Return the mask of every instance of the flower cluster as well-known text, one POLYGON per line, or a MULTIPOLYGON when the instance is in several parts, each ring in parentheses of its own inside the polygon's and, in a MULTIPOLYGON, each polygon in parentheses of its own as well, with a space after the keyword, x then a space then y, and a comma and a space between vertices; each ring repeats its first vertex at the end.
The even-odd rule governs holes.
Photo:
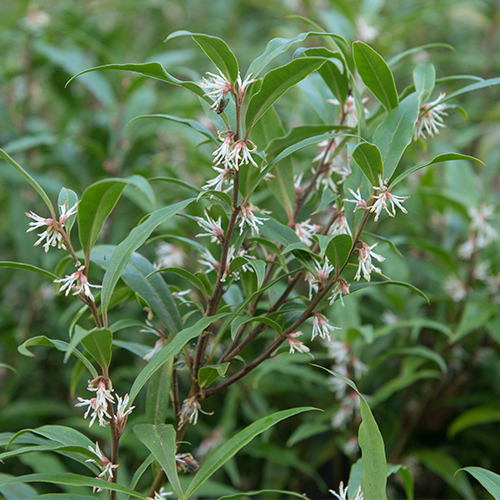
POLYGON ((230 131, 226 131, 222 133, 219 133, 219 138, 222 142, 221 146, 213 152, 214 159, 213 161, 215 166, 222 164, 227 169, 235 170, 237 171, 242 164, 248 165, 250 163, 257 168, 260 168, 251 155, 257 152, 257 148, 255 144, 248 139, 245 141, 240 139, 235 141, 234 133, 230 131), (249 149, 248 144, 253 148, 249 149), (221 138, 225 135, 224 139, 221 138))
POLYGON ((241 206, 238 215, 239 224, 240 230, 240 234, 242 233, 246 225, 250 226, 252 230, 252 234, 259 233, 259 229, 258 225, 263 225, 264 220, 265 221, 269 219, 255 216, 254 212, 260 211, 262 214, 267 215, 272 212, 261 210, 256 206, 251 203, 249 203, 241 206))
POLYGON ((394 217, 396 216, 395 207, 396 205, 403 213, 407 214, 407 210, 401 205, 410 196, 403 197, 394 195, 388 191, 388 185, 387 187, 388 180, 383 181, 381 176, 379 173, 379 186, 373 186, 373 190, 379 191, 379 194, 373 196, 375 203, 370 207, 370 212, 375 212, 375 216, 374 221, 376 222, 378 219, 382 210, 385 210, 389 216, 394 217), (387 205, 388 201, 390 204, 390 211, 387 205))
POLYGON ((494 207, 483 205, 479 210, 471 206, 468 211, 471 221, 469 226, 470 236, 468 240, 459 247, 458 252, 459 256, 464 259, 470 259, 474 253, 490 244, 490 243, 498 238, 498 235, 494 228, 487 222, 493 219, 494 213, 494 207))
POLYGON ((307 273, 306 278, 309 284, 309 300, 311 300, 313 292, 316 293, 322 289, 328 280, 330 275, 334 269, 334 267, 326 258, 323 265, 321 265, 317 262, 314 263, 315 270, 314 273, 307 273))
POLYGON ((311 342, 317 335, 324 340, 331 340, 329 333, 343 328, 330 325, 328 319, 323 314, 319 313, 313 313, 313 322, 312 335, 311 342))
POLYGON ((89 399, 77 398, 79 402, 75 405, 76 407, 87 406, 89 407, 84 415, 85 420, 92 410, 91 419, 89 425, 90 428, 96 419, 97 418, 100 426, 104 426, 108 425, 108 421, 105 419, 111 419, 111 416, 108 412, 108 403, 114 403, 114 399, 112 394, 113 390, 109 378, 106 383, 102 376, 88 381, 88 385, 87 390, 96 393, 96 397, 89 399))
MULTIPOLYGON (((102 471, 98 476, 98 478, 104 477, 108 481, 112 481, 113 477, 113 470, 118 468, 119 464, 113 464, 100 450, 98 442, 96 442, 95 450, 92 446, 88 446, 88 448, 95 456, 96 454, 97 459, 89 459, 85 462, 92 462, 96 464, 102 471)), ((101 488, 94 487, 93 490, 94 493, 103 491, 103 489, 101 488)))
POLYGON ((382 271, 378 267, 374 266, 372 262, 372 258, 373 258, 382 263, 386 258, 372 251, 374 247, 375 248, 378 244, 378 242, 371 246, 360 240, 362 246, 356 250, 358 254, 359 266, 354 279, 359 281, 362 273, 366 281, 370 281, 372 270, 382 275, 382 271))
POLYGON ((198 420, 198 416, 199 412, 200 412, 206 415, 212 415, 212 413, 205 412, 201 410, 201 406, 196 397, 197 396, 193 396, 184 400, 180 411, 178 417, 178 429, 180 429, 185 425, 189 423, 196 425, 198 420))
POLYGON ((286 336, 290 347, 290 354, 294 353, 295 351, 306 354, 310 352, 310 348, 300 341, 296 339, 304 334, 301 330, 296 332, 287 334, 286 336))
POLYGON ((221 222, 222 217, 220 216, 216 222, 205 210, 205 219, 200 217, 195 217, 199 226, 203 228, 207 232, 198 234, 196 237, 203 237, 208 236, 211 238, 210 242, 216 242, 218 245, 224 238, 224 230, 222 229, 221 222))
POLYGON ((81 265, 83 266, 78 267, 78 270, 70 275, 67 275, 63 278, 57 279, 53 281, 56 283, 63 283, 59 289, 60 292, 66 290, 65 294, 67 297, 72 289, 73 291, 73 295, 78 295, 82 294, 93 302, 95 301, 94 297, 90 289, 91 287, 96 288, 101 288, 101 285, 93 285, 88 282, 88 279, 85 273, 85 266, 81 265))
POLYGON ((321 226, 315 224, 311 224, 309 219, 301 223, 295 223, 295 231, 300 240, 308 246, 312 246, 313 242, 312 236, 316 234, 321 230, 321 226))
POLYGON ((442 116, 449 116, 444 111, 446 108, 446 104, 440 102, 445 98, 445 93, 441 93, 437 99, 431 102, 427 102, 420 107, 419 116, 415 126, 414 137, 414 141, 416 141, 421 137, 425 140, 424 128, 431 137, 434 137, 434 133, 439 134, 439 127, 445 127, 442 116))
MULTIPOLYGON (((345 124, 349 127, 356 127, 358 124, 358 115, 355 98, 351 95, 348 95, 344 104, 343 113, 345 120, 345 124)), ((340 105, 340 102, 336 99, 329 99, 326 101, 335 105, 340 105)), ((363 112, 365 116, 368 116, 369 112, 367 108, 363 106, 363 112)), ((362 104, 367 102, 368 98, 362 98, 362 104)))
MULTIPOLYGON (((344 489, 343 485, 342 481, 339 486, 339 493, 338 493, 331 489, 328 491, 334 495, 339 500, 348 500, 347 491, 348 491, 348 487, 347 485, 344 489)), ((363 493, 361 489, 361 486, 359 486, 357 492, 355 496, 352 500, 363 500, 363 493)))

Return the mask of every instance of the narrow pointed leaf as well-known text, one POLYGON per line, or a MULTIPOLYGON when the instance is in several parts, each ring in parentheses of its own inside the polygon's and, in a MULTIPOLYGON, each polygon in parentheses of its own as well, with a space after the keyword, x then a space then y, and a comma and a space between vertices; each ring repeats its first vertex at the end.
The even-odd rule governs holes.
POLYGON ((32 186, 37 192, 48 207, 51 214, 51 217, 55 217, 55 211, 52 203, 50 199, 46 193, 43 189, 33 177, 25 170, 10 156, 4 151, 0 148, 0 157, 2 158, 18 171, 32 186))
POLYGON ((434 65, 429 63, 425 64, 420 64, 414 69, 413 74, 413 78, 415 86, 417 92, 421 94, 421 101, 422 103, 426 102, 432 93, 435 85, 436 79, 436 71, 434 65))
POLYGON ((388 285, 401 286, 409 289, 423 298, 430 304, 428 297, 422 291, 416 287, 410 284, 405 282, 395 281, 387 280, 389 281, 377 281, 366 283, 355 284, 351 285, 350 289, 351 293, 364 288, 375 286, 384 286, 388 285))
POLYGON ((117 283, 127 266, 134 251, 138 249, 147 239, 154 230, 159 226, 193 202, 195 199, 189 199, 161 209, 154 212, 142 223, 131 231, 131 233, 116 247, 111 256, 110 261, 103 279, 101 298, 102 304, 103 318, 107 321, 107 312, 113 291, 117 283))
POLYGON ((146 399, 146 421, 147 423, 156 425, 165 423, 167 416, 170 391, 172 382, 173 362, 173 358, 170 358, 150 379, 148 385, 146 399))
POLYGON ((377 128, 374 134, 373 142, 380 150, 384 167, 384 178, 391 178, 404 152, 413 139, 415 123, 417 122, 419 111, 419 97, 418 93, 413 93, 407 97, 396 107, 389 112, 384 120, 377 128))
POLYGON ((483 487, 496 499, 500 498, 500 476, 492 471, 478 467, 466 467, 458 470, 457 472, 463 471, 467 472, 480 482, 483 487))
POLYGON ((219 376, 224 377, 230 364, 229 362, 216 365, 205 366, 200 369, 198 375, 198 383, 200 387, 207 387, 213 383, 219 376))
POLYGON ((450 94, 445 97, 442 102, 448 101, 458 96, 471 91, 493 86, 500 84, 500 77, 496 77, 498 78, 493 78, 469 85, 450 94))
POLYGON ((227 442, 215 451, 201 467, 194 477, 185 493, 186 498, 191 497, 199 487, 242 448, 260 434, 277 423, 296 414, 317 409, 310 407, 305 407, 281 411, 262 418, 253 423, 227 441, 227 442))
POLYGON ((383 176, 383 165, 380 151, 376 145, 364 142, 358 145, 354 150, 352 154, 353 157, 373 186, 379 186, 379 175, 383 176))
POLYGON ((0 268, 10 268, 31 271, 40 274, 52 280, 58 279, 56 275, 44 269, 29 264, 14 262, 5 261, 0 263, 0 268))
POLYGON ((135 72, 151 78, 167 82, 172 84, 181 86, 193 92, 197 95, 203 98, 205 93, 205 91, 194 82, 179 80, 168 73, 160 63, 156 62, 148 62, 150 63, 134 64, 109 64, 87 69, 74 75, 66 84, 67 87, 74 79, 83 74, 94 71, 107 70, 118 70, 135 72))
POLYGON ((353 241, 350 235, 342 234, 334 237, 329 243, 326 249, 325 253, 327 257, 330 262, 335 268, 335 272, 339 273, 347 261, 353 245, 353 241))
POLYGON ((112 349, 112 334, 110 330, 103 328, 98 328, 90 331, 88 335, 83 338, 81 342, 84 347, 99 364, 106 372, 111 361, 112 349))
POLYGON ((175 493, 179 498, 183 498, 183 494, 177 473, 175 456, 176 448, 176 431, 172 425, 162 424, 158 425, 144 424, 134 426, 133 431, 139 439, 153 454, 155 458, 163 469, 168 478, 169 482, 175 493))
POLYGON ((239 73, 238 64, 235 56, 224 41, 220 38, 200 33, 193 33, 184 30, 180 30, 169 35, 165 41, 182 36, 191 36, 193 40, 197 43, 217 67, 226 77, 233 82, 235 82, 239 73))
POLYGON ((448 429, 448 437, 452 439, 456 436, 456 434, 470 427, 482 424, 500 421, 500 406, 486 405, 474 408, 465 411, 452 421, 448 429))
POLYGON ((407 177, 413 173, 421 169, 431 165, 448 161, 454 161, 463 160, 476 161, 482 163, 481 160, 471 156, 457 153, 444 153, 439 155, 432 160, 428 162, 418 165, 407 170, 401 174, 395 179, 390 183, 389 190, 390 190, 395 186, 402 181, 407 177))
POLYGON ((249 259, 248 261, 248 265, 252 267, 254 270, 256 274, 257 280, 257 287, 260 289, 262 286, 265 275, 266 268, 266 264, 264 261, 260 260, 249 259))
POLYGON ((303 58, 294 60, 287 64, 271 71, 265 75, 259 92, 253 95, 248 106, 246 117, 246 125, 249 130, 255 122, 259 120, 275 101, 289 89, 295 85, 321 66, 324 62, 324 59, 316 58, 303 58))
POLYGON ((218 500, 238 500, 242 498, 255 496, 258 498, 262 498, 262 495, 269 494, 274 496, 278 495, 281 497, 287 497, 291 496, 300 498, 304 500, 305 496, 301 494, 289 491, 281 490, 268 489, 264 490, 244 492, 240 492, 235 494, 226 495, 219 498, 218 500))
POLYGON ((382 57, 374 50, 369 46, 361 41, 353 42, 353 54, 357 69, 365 85, 369 88, 388 112, 398 105, 398 96, 393 75, 389 67, 382 57))
POLYGON ((455 51, 454 47, 448 44, 442 43, 431 43, 409 49, 398 54, 392 58, 388 61, 388 65, 391 66, 395 64, 405 57, 409 56, 422 51, 434 48, 444 48, 453 51, 455 51))

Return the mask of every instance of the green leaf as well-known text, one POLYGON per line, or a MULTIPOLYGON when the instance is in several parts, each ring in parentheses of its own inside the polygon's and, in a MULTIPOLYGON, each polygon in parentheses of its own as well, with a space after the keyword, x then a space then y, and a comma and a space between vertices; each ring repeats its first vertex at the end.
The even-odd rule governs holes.
POLYGON ((192 339, 199 336, 202 332, 214 322, 222 318, 227 316, 232 313, 222 313, 214 316, 202 318, 192 326, 181 331, 177 334, 169 344, 165 345, 151 361, 141 371, 135 380, 130 391, 130 405, 132 405, 134 400, 139 392, 154 373, 166 362, 172 357, 179 353, 182 348, 192 339))
POLYGON ((399 474, 403 482, 405 490, 406 495, 408 500, 414 500, 414 483, 412 474, 410 468, 407 466, 399 464, 388 464, 388 477, 393 474, 399 474))
POLYGON ((271 107, 274 102, 290 88, 302 80, 311 73, 317 69, 324 63, 324 59, 314 58, 303 58, 294 60, 287 64, 270 71, 265 76, 259 91, 253 95, 248 106, 246 117, 246 123, 247 129, 251 129, 254 123, 260 119, 267 110, 271 107))
MULTIPOLYGON (((26 356, 30 357, 34 357, 34 354, 28 350, 28 347, 35 346, 49 346, 54 347, 60 351, 64 352, 69 348, 69 344, 60 340, 50 339, 45 336, 37 336, 27 340, 21 345, 18 348, 19 353, 26 356)), ((80 351, 74 349, 73 353, 87 368, 93 377, 94 379, 98 376, 97 372, 90 362, 84 357, 80 351)))
POLYGON ((227 363, 221 363, 223 364, 205 366, 200 369, 198 375, 198 383, 200 387, 207 387, 215 381, 219 376, 224 377, 226 372, 230 365, 229 361, 227 363))
POLYGON ((460 432, 468 428, 476 425, 500 421, 500 407, 488 405, 477 407, 466 411, 461 414, 450 423, 448 430, 448 438, 454 438, 458 432, 460 432))
POLYGON ((270 327, 280 334, 282 333, 282 328, 277 322, 266 316, 255 316, 257 317, 245 318, 239 318, 233 321, 231 325, 231 337, 234 338, 237 331, 242 325, 249 323, 256 322, 263 323, 270 327))
POLYGON ((193 82, 179 80, 168 73, 160 63, 156 62, 148 62, 150 63, 136 64, 109 64, 96 67, 85 70, 76 74, 66 83, 65 87, 67 87, 74 79, 83 74, 94 71, 105 70, 119 70, 136 72, 148 77, 181 86, 193 92, 200 97, 204 97, 205 92, 203 89, 193 82))
POLYGON ((106 374, 111 361, 112 351, 112 332, 106 328, 92 329, 81 341, 83 346, 89 353, 99 364, 103 370, 106 374))
POLYGON ((472 161, 476 161, 482 163, 481 160, 471 156, 457 153, 444 153, 439 155, 432 160, 428 162, 415 166, 407 170, 401 174, 395 179, 390 183, 389 190, 390 190, 399 183, 407 177, 413 173, 421 169, 431 165, 443 162, 450 161, 467 160, 472 161))
POLYGON ((95 496, 82 495, 67 493, 55 493, 53 494, 48 494, 38 495, 31 497, 26 497, 26 499, 37 498, 35 499, 50 500, 95 500, 95 496))
POLYGON ((14 262, 4 261, 0 263, 0 267, 7 268, 11 268, 25 270, 37 273, 49 278, 53 281, 53 280, 58 279, 56 275, 44 269, 29 264, 14 262))
POLYGON ((411 346, 391 349, 386 353, 389 355, 407 355, 418 356, 426 358, 435 362, 444 373, 448 372, 447 371, 447 366, 445 361, 441 355, 437 352, 425 346, 421 345, 411 346))
POLYGON ((384 168, 380 151, 376 145, 366 142, 361 143, 353 150, 352 156, 360 167, 363 172, 373 186, 379 186, 379 175, 383 177, 384 168))
POLYGON ((165 422, 167 415, 170 390, 171 389, 173 365, 173 358, 170 358, 149 380, 146 399, 146 423, 157 425, 165 422))
POLYGON ((423 465, 440 477, 452 488, 465 498, 470 499, 475 499, 476 497, 467 476, 454 477, 455 471, 460 468, 460 465, 456 459, 438 450, 425 449, 427 450, 417 450, 412 452, 423 465))
POLYGON ((126 185, 126 181, 122 179, 113 179, 95 182, 85 190, 80 201, 78 213, 79 233, 81 245, 88 262, 91 249, 96 241, 104 223, 116 204, 122 192, 126 185))
POLYGON ((119 279, 126 269, 134 251, 140 247, 157 227, 162 224, 193 202, 195 199, 188 199, 181 202, 160 209, 154 212, 143 222, 131 231, 129 235, 116 247, 111 256, 109 264, 104 275, 101 295, 103 320, 107 323, 107 311, 113 291, 119 279))
POLYGON ((168 41, 174 38, 182 36, 191 36, 193 40, 197 43, 222 73, 234 83, 238 77, 239 74, 238 63, 235 56, 224 41, 220 38, 199 33, 193 33, 183 30, 179 30, 169 35, 165 41, 168 41))
POLYGON ((427 101, 432 93, 435 85, 436 79, 436 71, 434 65, 430 63, 420 64, 414 69, 413 74, 413 78, 415 86, 417 93, 421 94, 421 102, 423 103, 427 101))
POLYGON ((378 126, 374 134, 373 141, 381 151, 384 168, 384 177, 390 179, 395 171, 404 152, 413 139, 415 123, 416 123, 419 115, 419 93, 413 93, 407 97, 396 107, 389 112, 382 123, 378 126))
POLYGON ((84 330, 80 325, 75 325, 75 333, 71 336, 71 340, 65 354, 64 359, 65 364, 69 358, 79 344, 81 343, 82 339, 86 337, 90 332, 89 330, 84 330))
POLYGON ((363 81, 388 112, 392 109, 398 106, 398 96, 393 75, 389 67, 383 58, 374 50, 369 46, 361 41, 353 42, 353 52, 354 60, 360 76, 363 81))
POLYGON ((292 229, 273 218, 269 217, 264 223, 260 229, 260 233, 264 236, 268 237, 285 246, 294 243, 300 243, 300 239, 297 235, 292 229))
POLYGON ((106 490, 110 490, 122 492, 130 495, 136 498, 140 498, 146 500, 146 496, 128 488, 106 480, 88 477, 73 473, 57 474, 39 474, 35 473, 26 475, 8 478, 4 476, 0 479, 0 489, 5 485, 23 483, 40 482, 65 485, 100 488, 106 490))
MULTIPOLYGON (((146 279, 146 277, 151 275, 156 269, 146 258, 139 254, 134 252, 131 257, 121 277, 125 284, 144 299, 155 314, 164 324, 169 330, 175 333, 182 329, 182 323, 177 306, 166 283, 160 275, 156 275, 146 279)), ((100 245, 93 248, 90 257, 91 261, 98 265, 103 269, 107 270, 111 262, 111 257, 116 247, 111 245, 100 245)))
POLYGON ((191 497, 199 487, 242 448, 257 436, 276 424, 282 420, 306 411, 317 410, 317 408, 307 407, 280 411, 268 416, 261 418, 244 429, 227 441, 210 456, 195 475, 188 488, 185 494, 185 498, 191 497))
POLYGON ((162 176, 158 177, 150 178, 149 181, 161 181, 171 183, 173 183, 194 191, 198 193, 199 193, 203 191, 198 187, 185 181, 179 179, 168 177, 163 177, 162 176))
POLYGON ((498 309, 495 305, 491 303, 490 299, 485 296, 470 296, 466 301, 465 305, 462 309, 462 313, 460 322, 456 328, 454 335, 449 340, 450 344, 454 344, 472 332, 477 328, 482 327, 494 315, 498 313, 498 309))
MULTIPOLYGON (((6 485, 0 488, 0 494, 2 494, 5 500, 18 500, 28 498, 39 498, 43 497, 38 495, 35 489, 28 485, 21 484, 16 486, 6 485)), ((15 477, 9 474, 0 474, 0 482, 4 479, 15 477)))
POLYGON ((283 495, 296 497, 300 498, 304 500, 305 495, 289 491, 281 490, 266 489, 264 490, 244 492, 240 492, 235 494, 222 496, 217 500, 237 500, 241 498, 248 497, 257 496, 260 500, 262 497, 262 495, 267 494, 273 495, 275 497, 276 493, 283 497, 283 495))
POLYGON ((448 44, 442 43, 431 43, 409 49, 398 54, 392 58, 388 61, 388 65, 391 66, 395 64, 405 57, 412 55, 421 51, 427 50, 433 48, 444 48, 450 50, 455 51, 454 47, 448 44))
POLYGON ((134 432, 138 438, 153 454, 155 458, 163 469, 168 478, 169 482, 175 493, 180 498, 185 498, 178 478, 175 458, 176 448, 176 431, 172 425, 163 424, 157 425, 141 424, 133 427, 134 432))
POLYGON ((329 243, 326 249, 325 253, 327 257, 330 262, 334 267, 336 273, 339 273, 346 263, 350 253, 352 249, 353 243, 351 235, 342 234, 334 237, 329 243))
POLYGON ((304 32, 292 38, 275 38, 269 41, 263 54, 262 54, 252 61, 247 72, 247 78, 251 73, 255 79, 257 78, 267 65, 275 58, 290 48, 293 44, 301 42, 310 36, 326 36, 336 39, 347 46, 345 39, 338 35, 332 33, 322 32, 304 32))
POLYGON ((320 213, 326 207, 331 205, 334 201, 340 197, 339 193, 335 193, 328 188, 323 191, 322 196, 321 202, 319 206, 315 211, 310 214, 313 215, 320 213))
MULTIPOLYGON (((147 115, 141 115, 136 117, 129 121, 129 125, 130 124, 140 119, 157 118, 184 124, 195 130, 213 141, 217 142, 215 135, 208 129, 202 125, 198 121, 191 119, 183 118, 171 115, 163 114, 149 114, 147 115)), ((150 179, 153 180, 158 180, 161 178, 150 179)))
POLYGON ((362 454, 363 473, 361 479, 361 486, 365 498, 370 499, 386 499, 387 467, 384 444, 382 436, 368 404, 353 382, 339 374, 326 368, 320 367, 332 375, 342 380, 358 393, 360 400, 360 408, 362 421, 359 428, 359 444, 362 454))
POLYGON ((204 284, 198 277, 186 270, 182 268, 174 267, 164 267, 166 268, 161 268, 154 271, 147 275, 145 278, 147 280, 152 276, 157 273, 168 272, 181 276, 189 281, 201 291, 205 296, 210 294, 206 289, 204 284))
POLYGON ((256 274, 257 280, 257 287, 260 289, 262 286, 265 275, 266 268, 266 264, 265 262, 261 260, 249 259, 248 261, 248 265, 252 267, 254 270, 256 274))
POLYGON ((351 293, 364 288, 372 286, 389 285, 400 286, 405 287, 411 290, 423 298, 429 303, 430 302, 427 296, 421 290, 414 286, 410 284, 404 282, 394 281, 389 280, 387 281, 378 281, 366 283, 354 284, 350 286, 351 293))
MULTIPOLYGON (((66 210, 68 210, 74 206, 78 201, 78 195, 73 191, 64 187, 60 191, 58 198, 58 206, 60 207, 66 205, 66 210)), ((77 217, 77 213, 69 217, 64 224, 67 232, 69 234, 77 217)))
POLYGON ((488 470, 478 467, 466 467, 458 470, 457 472, 463 471, 467 472, 480 482, 483 487, 496 499, 500 498, 500 476, 488 470))
POLYGON ((498 78, 493 78, 481 81, 482 82, 475 83, 462 88, 446 96, 441 102, 445 102, 465 93, 483 88, 489 87, 500 84, 500 77, 496 77, 498 78))
POLYGON ((0 157, 6 161, 20 173, 32 186, 35 189, 47 206, 51 214, 51 218, 55 218, 56 214, 54 208, 50 199, 46 193, 43 189, 33 177, 25 170, 10 156, 4 151, 0 148, 0 157))

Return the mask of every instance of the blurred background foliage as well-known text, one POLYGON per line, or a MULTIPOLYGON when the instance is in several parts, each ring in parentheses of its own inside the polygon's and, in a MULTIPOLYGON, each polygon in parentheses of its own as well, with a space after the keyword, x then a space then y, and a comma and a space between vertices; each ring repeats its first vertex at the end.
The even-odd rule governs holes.
MULTIPOLYGON (((459 74, 490 78, 500 74, 500 4, 494 0, 443 1, 225 0, 108 0, 104 1, 50 0, 43 1, 3 0, 0 6, 0 145, 31 172, 55 200, 62 185, 81 193, 91 182, 111 176, 175 177, 199 186, 211 176, 212 147, 201 143, 199 134, 181 125, 155 120, 128 121, 138 115, 161 112, 210 123, 194 95, 175 87, 122 72, 92 73, 64 87, 70 76, 89 67, 111 63, 159 61, 176 77, 198 81, 213 66, 188 38, 162 42, 170 32, 183 29, 223 37, 235 53, 244 70, 273 37, 290 37, 312 28, 296 16, 304 16, 351 41, 361 38, 389 60, 406 49, 434 42, 450 44, 454 51, 444 47, 416 53, 391 65, 400 91, 412 83, 411 72, 417 62, 434 62, 438 78, 459 74)), ((500 190, 500 104, 498 87, 461 96, 457 102, 468 112, 468 124, 461 113, 450 108, 445 130, 427 142, 429 152, 417 143, 409 148, 403 161, 409 167, 445 151, 457 151, 479 157, 486 165, 451 162, 410 178, 405 186, 412 196, 405 205, 411 215, 382 220, 368 229, 391 239, 405 256, 404 260, 385 242, 377 247, 388 258, 383 267, 386 275, 415 284, 431 298, 430 306, 420 297, 387 286, 347 297, 345 310, 336 303, 327 314, 333 324, 344 327, 340 337, 370 370, 357 382, 370 401, 383 435, 389 461, 407 465, 415 477, 415 498, 486 498, 486 493, 454 470, 472 464, 499 472, 500 454, 500 375, 499 262, 498 241, 483 250, 475 262, 459 260, 456 248, 468 238, 468 208, 497 203, 500 190), (479 261, 489 260, 489 282, 473 274, 479 261), (413 349, 427 347, 425 356, 413 349)), ((201 460, 213 444, 270 411, 308 404, 326 411, 284 423, 251 444, 219 474, 210 494, 237 489, 286 488, 320 498, 346 478, 358 455, 355 438, 359 417, 355 412, 342 423, 331 423, 341 407, 323 374, 310 367, 307 355, 297 355, 269 361, 226 393, 208 401, 203 409, 217 413, 201 420, 190 436, 201 460)), ((0 273, 0 363, 11 366, 0 369, 0 433, 59 422, 85 430, 87 424, 73 408, 75 393, 86 385, 56 350, 38 348, 34 359, 21 356, 16 347, 35 334, 67 340, 68 327, 80 304, 54 295, 53 286, 37 275, 2 269, 0 273)), ((44 211, 33 190, 5 163, 0 164, 0 252, 3 260, 17 260, 53 270, 62 254, 33 248, 24 211, 44 211)), ((276 106, 287 128, 301 124, 331 123, 332 108, 326 107, 310 83, 300 84, 276 106)), ((106 226, 100 242, 117 244, 153 206, 128 187, 119 211, 106 226)), ((114 357, 114 383, 118 393, 124 393, 144 363, 124 350, 114 357)), ((120 468, 121 480, 133 471, 147 451, 131 437, 122 441, 129 452, 120 468)), ((18 474, 42 467, 29 455, 2 465, 2 472, 18 474)), ((159 207, 191 192, 153 182, 159 207)), ((172 222, 172 232, 187 237, 198 232, 191 219, 172 222)), ((139 303, 124 296, 122 315, 146 319, 139 303)), ((309 149, 294 159, 296 172, 309 170, 315 152, 309 149)), ((123 338, 151 346, 155 339, 150 334, 127 330, 123 338)), ((390 498, 406 497, 400 480, 390 479, 390 498)), ((180 244, 186 266, 196 266, 197 254, 180 244)), ((281 213, 272 197, 263 195, 258 205, 281 213)), ((450 93, 465 83, 451 80, 437 90, 450 93)), ((60 458, 47 457, 46 468, 67 468, 60 458)), ((140 250, 154 261, 157 241, 140 250)), ((105 441, 104 430, 93 426, 91 436, 105 441)), ((328 367, 328 349, 315 357, 328 367)), ((306 45, 320 45, 319 39, 309 38, 306 45)))

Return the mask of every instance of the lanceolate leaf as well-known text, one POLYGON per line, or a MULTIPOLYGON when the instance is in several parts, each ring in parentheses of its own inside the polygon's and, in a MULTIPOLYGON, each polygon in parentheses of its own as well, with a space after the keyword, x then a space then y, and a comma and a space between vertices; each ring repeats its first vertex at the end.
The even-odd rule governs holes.
POLYGON ((396 55, 388 61, 388 65, 391 66, 395 64, 403 58, 419 52, 433 48, 443 48, 454 51, 455 49, 451 45, 443 43, 431 43, 409 49, 396 55))
POLYGON ((188 199, 183 201, 156 211, 151 214, 148 219, 132 230, 128 237, 119 244, 114 250, 104 276, 101 296, 103 316, 106 325, 107 319, 107 311, 113 291, 118 281, 125 270, 134 251, 142 245, 156 228, 186 207, 195 200, 193 199, 188 199))
POLYGON ((335 268, 335 272, 338 273, 340 272, 347 260, 351 251, 353 244, 351 236, 346 234, 342 234, 334 237, 329 243, 326 249, 325 253, 327 257, 330 262, 335 268))
POLYGON ((381 56, 369 46, 361 41, 353 42, 353 55, 359 73, 365 85, 369 88, 388 112, 398 105, 398 96, 393 75, 387 64, 381 56))
POLYGON ((445 97, 442 102, 448 101, 458 96, 471 91, 500 84, 500 77, 496 77, 498 78, 493 78, 469 85, 450 94, 445 97))
POLYGON ((478 467, 466 467, 458 470, 457 472, 463 471, 467 472, 480 482, 485 489, 496 499, 500 498, 500 476, 486 469, 478 467))
POLYGON ((450 161, 464 160, 475 161, 482 163, 481 160, 474 157, 457 153, 444 153, 439 155, 432 160, 428 162, 418 165, 407 170, 401 174, 395 179, 391 182, 389 188, 390 190, 399 183, 407 177, 413 173, 421 169, 431 165, 443 162, 450 161))
POLYGON ((0 262, 0 267, 18 269, 25 270, 37 273, 42 275, 52 280, 58 279, 56 275, 44 269, 29 264, 14 262, 0 262))
POLYGON ((247 129, 250 129, 254 123, 260 119, 267 110, 271 107, 274 102, 290 88, 295 85, 321 66, 325 61, 319 58, 303 58, 294 60, 287 64, 271 71, 265 75, 259 92, 253 95, 249 104, 246 115, 246 123, 247 129))
POLYGON ((226 77, 233 82, 235 82, 239 74, 238 65, 236 58, 225 42, 221 39, 217 37, 199 33, 193 33, 184 30, 180 30, 169 35, 165 41, 168 41, 174 38, 182 36, 191 36, 193 40, 197 43, 212 61, 226 77))
POLYGON ((389 112, 384 120, 377 128, 374 134, 373 141, 378 147, 381 153, 384 167, 384 178, 391 178, 404 152, 413 139, 415 123, 417 122, 419 111, 419 94, 413 93, 404 99, 399 105, 389 112))
POLYGON ((0 157, 6 161, 20 173, 32 186, 37 192, 43 200, 49 209, 52 219, 56 216, 54 208, 50 199, 46 193, 43 189, 33 177, 25 170, 10 156, 4 151, 0 148, 0 157))
POLYGON ((104 65, 88 69, 73 76, 66 84, 66 87, 74 79, 81 75, 92 71, 105 70, 119 70, 135 72, 151 78, 167 82, 172 84, 181 86, 190 90, 202 98, 204 97, 205 91, 194 82, 180 80, 174 77, 167 72, 159 62, 150 62, 149 63, 135 64, 112 64, 104 65))
POLYGON ((500 406, 485 405, 465 411, 452 421, 448 429, 448 434, 449 438, 454 438, 458 432, 460 432, 470 427, 482 424, 500 421, 500 406))
MULTIPOLYGON (((164 279, 159 275, 152 275, 156 270, 153 264, 140 254, 134 252, 121 276, 126 285, 143 298, 154 313, 172 333, 176 333, 182 329, 182 323, 177 306, 164 279)), ((116 247, 111 245, 100 245, 93 248, 91 253, 90 260, 106 270, 111 262, 111 256, 116 247)))
POLYGON ((414 286, 408 283, 388 280, 389 281, 378 281, 367 283, 354 284, 350 286, 350 291, 353 292, 364 288, 373 286, 390 285, 400 286, 405 287, 411 290, 419 295, 423 298, 429 303, 430 303, 428 298, 421 290, 414 286))
POLYGON ((229 460, 242 448, 260 434, 280 421, 302 412, 318 409, 309 407, 304 407, 276 412, 273 414, 260 419, 250 425, 230 439, 213 453, 196 474, 190 484, 184 498, 190 498, 201 485, 229 460))
POLYGON ((254 78, 257 78, 267 65, 275 58, 290 48, 294 44, 302 41, 310 36, 325 36, 335 38, 347 47, 347 42, 340 36, 335 34, 324 32, 304 32, 292 38, 274 38, 268 43, 265 51, 252 62, 247 72, 247 76, 252 74, 254 78))
POLYGON ((353 157, 360 167, 365 175, 374 187, 379 185, 379 174, 383 177, 383 165, 380 151, 376 145, 365 142, 359 144, 354 150, 352 154, 353 157))
POLYGON ((434 65, 428 63, 426 64, 421 64, 416 67, 413 72, 413 78, 415 85, 416 91, 421 94, 421 101, 426 102, 432 93, 435 85, 436 77, 436 71, 434 65))
POLYGON ((103 328, 90 330, 89 334, 82 339, 82 344, 89 353, 99 364, 106 373, 111 361, 112 349, 112 334, 110 330, 103 328))
POLYGON ((139 439, 153 454, 155 458, 163 469, 175 493, 178 498, 183 498, 183 494, 177 473, 175 456, 176 448, 176 431, 172 425, 161 424, 159 425, 141 424, 134 426, 133 430, 139 439))

